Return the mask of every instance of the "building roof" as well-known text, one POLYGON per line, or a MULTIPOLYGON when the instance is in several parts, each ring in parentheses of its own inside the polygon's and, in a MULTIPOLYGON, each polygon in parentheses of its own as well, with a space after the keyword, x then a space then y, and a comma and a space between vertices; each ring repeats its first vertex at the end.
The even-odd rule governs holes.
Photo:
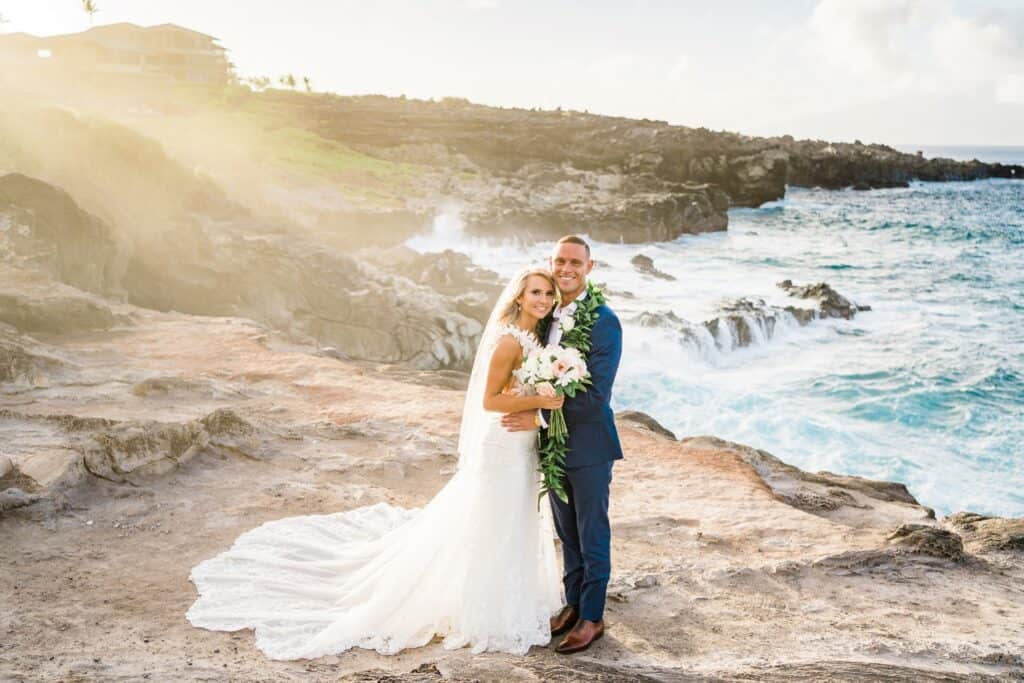
POLYGON ((174 24, 168 23, 145 27, 129 22, 120 22, 96 26, 81 32, 40 37, 25 33, 7 34, 9 36, 28 36, 40 39, 66 39, 90 37, 102 34, 125 33, 160 31, 173 31, 192 34, 215 41, 220 39, 210 35, 174 24))
POLYGON ((190 29, 171 23, 165 23, 149 27, 149 29, 157 29, 174 30, 198 35, 213 40, 219 40, 219 38, 190 29))

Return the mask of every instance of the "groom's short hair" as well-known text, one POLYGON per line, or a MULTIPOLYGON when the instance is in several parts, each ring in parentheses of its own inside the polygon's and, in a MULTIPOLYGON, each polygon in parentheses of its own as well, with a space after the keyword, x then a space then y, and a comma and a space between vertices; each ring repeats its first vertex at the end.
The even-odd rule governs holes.
POLYGON ((582 245, 586 250, 588 260, 590 256, 590 248, 587 242, 581 237, 577 235, 567 235, 558 240, 557 244, 563 244, 568 243, 582 245))

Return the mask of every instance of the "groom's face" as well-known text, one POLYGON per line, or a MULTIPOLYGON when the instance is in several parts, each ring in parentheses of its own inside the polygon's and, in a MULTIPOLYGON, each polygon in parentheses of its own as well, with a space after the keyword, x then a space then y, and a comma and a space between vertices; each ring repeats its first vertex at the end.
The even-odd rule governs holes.
POLYGON ((562 243, 556 245, 550 260, 550 267, 563 298, 570 300, 583 291, 586 285, 586 277, 592 270, 594 263, 590 258, 585 246, 572 243, 562 243))

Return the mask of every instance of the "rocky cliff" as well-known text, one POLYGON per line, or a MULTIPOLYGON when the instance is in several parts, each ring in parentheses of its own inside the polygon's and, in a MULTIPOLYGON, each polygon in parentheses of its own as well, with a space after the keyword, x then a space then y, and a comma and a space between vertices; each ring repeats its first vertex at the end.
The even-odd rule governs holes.
POLYGON ((288 334, 291 338, 333 348, 345 356, 429 368, 468 364, 482 325, 459 312, 455 302, 400 275, 390 274, 337 250, 266 227, 240 207, 227 205, 218 219, 207 214, 181 213, 163 230, 142 235, 114 227, 83 209, 62 189, 18 173, 0 176, 0 267, 5 275, 5 286, 0 292, 0 320, 26 332, 69 332, 79 329, 105 329, 130 318, 113 314, 107 298, 120 299, 143 308, 211 316, 246 316, 288 334), (28 291, 28 282, 39 283, 28 291))
MULTIPOLYGON (((93 113, 93 122, 59 111, 14 107, 0 115, 0 169, 16 170, 43 177, 73 191, 82 202, 99 187, 71 188, 71 180, 106 181, 107 150, 126 151, 115 130, 100 121, 111 119, 143 134, 140 161, 147 161, 163 151, 214 179, 223 193, 262 216, 294 223, 340 246, 394 246, 423 228, 437 214, 458 205, 468 230, 481 234, 510 234, 546 239, 570 232, 585 232, 600 240, 639 243, 728 228, 728 207, 753 207, 784 197, 787 186, 869 189, 906 186, 910 182, 1024 177, 1020 166, 923 158, 882 145, 746 135, 572 111, 542 111, 481 106, 456 98, 428 101, 378 96, 315 95, 274 90, 178 88, 171 103, 163 90, 123 89, 99 83, 56 88, 33 82, 37 97, 54 105, 93 113), (59 139, 54 153, 75 152, 58 164, 76 163, 74 177, 50 177, 47 161, 35 159, 46 146, 26 142, 59 139), (93 138, 109 141, 104 151, 84 143, 75 130, 88 123, 93 138)), ((164 175, 164 184, 185 188, 183 200, 197 184, 189 174, 164 175)), ((0 91, 14 103, 26 99, 17 91, 0 91)))
POLYGON ((863 189, 906 186, 912 180, 937 181, 1024 177, 1024 167, 937 159, 902 153, 888 146, 795 139, 790 136, 764 138, 671 125, 660 121, 626 119, 571 111, 541 111, 487 107, 450 97, 437 102, 373 96, 308 98, 282 91, 261 94, 260 110, 297 120, 327 139, 340 140, 374 156, 447 170, 443 191, 468 203, 468 223, 479 232, 525 230, 546 236, 561 234, 577 224, 599 239, 636 242, 672 238, 681 234, 725 229, 727 206, 753 207, 784 197, 786 186, 863 189))

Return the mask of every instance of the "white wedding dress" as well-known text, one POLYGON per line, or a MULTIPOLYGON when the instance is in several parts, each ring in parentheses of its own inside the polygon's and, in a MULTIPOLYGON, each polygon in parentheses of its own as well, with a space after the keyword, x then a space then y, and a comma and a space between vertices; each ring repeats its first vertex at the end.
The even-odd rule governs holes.
POLYGON ((460 437, 459 469, 437 495, 421 509, 404 510, 384 503, 340 513, 292 517, 269 522, 240 536, 229 550, 194 567, 190 577, 200 595, 186 615, 194 626, 214 630, 254 629, 257 647, 271 659, 289 660, 320 657, 360 646, 386 655, 424 645, 439 635, 445 648, 471 647, 473 652, 496 651, 523 654, 532 646, 550 642, 549 618, 561 605, 561 581, 554 550, 550 510, 545 500, 538 506, 539 480, 535 431, 509 433, 499 425, 500 415, 482 410, 483 383, 496 340, 505 334, 513 334, 524 348, 537 341, 519 328, 495 326, 493 314, 474 363, 460 437))

